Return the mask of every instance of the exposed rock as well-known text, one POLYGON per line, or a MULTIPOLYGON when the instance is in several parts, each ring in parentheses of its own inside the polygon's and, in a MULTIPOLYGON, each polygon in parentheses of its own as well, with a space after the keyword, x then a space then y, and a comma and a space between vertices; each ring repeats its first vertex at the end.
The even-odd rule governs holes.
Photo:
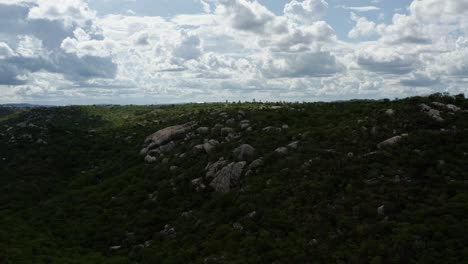
POLYGON ((157 161, 157 158, 150 155, 146 155, 144 161, 147 163, 153 163, 157 161))
POLYGON ((213 163, 209 163, 205 168, 206 172, 207 170, 206 177, 206 178, 211 179, 215 177, 217 172, 219 171, 228 164, 228 162, 224 160, 220 160, 213 163))
POLYGON ((257 214, 257 212, 255 211, 253 211, 247 215, 247 217, 252 218, 254 218, 257 214))
POLYGON ((47 145, 48 143, 42 139, 38 139, 36 142, 36 144, 47 145))
POLYGON ((263 166, 264 162, 263 158, 262 157, 257 159, 253 161, 252 161, 248 167, 249 170, 253 170, 258 168, 262 166, 263 166))
POLYGON ((241 110, 238 111, 238 115, 239 115, 243 117, 247 116, 246 115, 245 111, 241 110))
POLYGON ((456 112, 461 110, 461 108, 456 106, 452 104, 447 104, 446 107, 448 109, 451 111, 456 112))
POLYGON ((282 124, 282 129, 289 129, 289 126, 285 124, 283 126, 282 124))
POLYGON ((403 135, 399 136, 395 136, 386 140, 385 140, 381 142, 377 145, 377 148, 381 149, 382 148, 389 147, 395 145, 400 141, 402 140, 404 136, 408 136, 406 135, 403 135))
POLYGON ((240 128, 243 130, 248 128, 249 126, 250 128, 250 121, 248 120, 242 120, 240 123, 240 128))
POLYGON ((276 149, 275 152, 276 153, 282 155, 287 155, 288 153, 288 148, 286 147, 280 147, 276 149))
POLYGON ((213 130, 217 130, 215 131, 221 130, 224 126, 221 124, 216 124, 213 128, 213 130))
POLYGON ((235 119, 231 118, 232 119, 228 119, 226 122, 227 125, 234 125, 235 123, 235 119))
POLYGON ((425 112, 426 111, 428 111, 432 109, 432 108, 427 105, 423 103, 418 106, 422 109, 421 110, 425 112))
POLYGON ((192 184, 195 188, 197 192, 201 191, 205 189, 206 189, 206 187, 204 183, 203 182, 203 178, 197 178, 191 181, 192 184))
POLYGON ((248 144, 243 144, 234 150, 233 153, 235 157, 236 160, 241 161, 248 161, 252 159, 254 157, 255 153, 255 148, 248 144))
POLYGON ((395 110, 391 109, 387 109, 385 112, 385 116, 386 115, 390 117, 394 116, 395 114, 395 110))
POLYGON ((347 157, 349 158, 353 158, 354 157, 354 153, 353 152, 349 152, 348 154, 347 152, 347 157))
POLYGON ((438 110, 434 109, 430 109, 427 113, 427 115, 431 117, 437 121, 442 122, 445 120, 440 116, 441 112, 438 110))
POLYGON ((299 141, 295 141, 289 144, 288 145, 287 147, 293 149, 297 149, 298 147, 299 141))
POLYGON ((205 135, 209 133, 209 128, 207 127, 200 127, 196 130, 198 134, 205 135))
MULTIPOLYGON (((419 105, 421 109, 421 110, 427 114, 430 117, 434 119, 439 122, 443 122, 445 120, 440 116, 441 112, 438 110, 434 109, 429 106, 425 104, 421 104, 419 105)), ((444 106, 446 105, 441 104, 444 106)), ((433 103, 434 105, 434 102, 433 103)))
POLYGON ((176 232, 174 228, 167 224, 166 224, 164 228, 164 229, 159 232, 161 235, 173 238, 176 236, 176 232))
POLYGON ((205 151, 204 144, 198 144, 200 145, 195 145, 193 148, 194 152, 197 153, 204 153, 205 151))
POLYGON ((162 129, 151 135, 146 138, 145 143, 146 147, 141 150, 141 155, 145 155, 152 149, 157 148, 170 141, 184 134, 193 129, 196 124, 197 123, 191 122, 185 124, 173 126, 162 129))
POLYGON ((280 128, 275 127, 271 126, 268 126, 262 129, 265 132, 281 132, 282 129, 280 128))
POLYGON ((437 107, 445 108, 445 104, 438 102, 432 102, 431 104, 437 107))
POLYGON ((379 206, 377 209, 377 213, 380 215, 384 215, 385 211, 385 206, 383 205, 379 206))
POLYGON ((233 225, 233 228, 240 231, 244 229, 244 228, 239 222, 235 222, 233 225))
POLYGON ((209 185, 214 188, 216 192, 230 192, 231 188, 239 185, 243 169, 247 162, 236 162, 238 163, 233 162, 226 166, 216 173, 215 177, 209 185))
POLYGON ((228 135, 230 133, 234 132, 234 129, 229 127, 225 127, 221 129, 221 134, 224 135, 228 135))
POLYGON ((161 154, 162 153, 163 153, 171 151, 176 147, 176 143, 173 141, 172 141, 168 142, 169 143, 163 145, 158 148, 161 154))
POLYGON ((202 145, 203 148, 206 153, 211 153, 216 147, 217 145, 218 147, 219 143, 217 140, 212 139, 202 145))
POLYGON ((113 246, 109 247, 110 250, 115 251, 120 249, 123 247, 120 245, 115 245, 117 246, 113 246))

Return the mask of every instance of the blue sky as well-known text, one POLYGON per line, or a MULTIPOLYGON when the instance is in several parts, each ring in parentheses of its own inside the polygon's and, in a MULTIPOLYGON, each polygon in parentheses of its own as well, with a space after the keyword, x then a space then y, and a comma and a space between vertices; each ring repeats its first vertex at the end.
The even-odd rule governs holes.
POLYGON ((221 101, 230 100, 297 101, 338 100, 356 98, 389 98, 428 94, 436 92, 466 93, 468 88, 468 1, 462 0, 226 0, 63 0, 59 2, 47 0, 0 0, 0 103, 81 104, 103 103, 136 104, 221 101))

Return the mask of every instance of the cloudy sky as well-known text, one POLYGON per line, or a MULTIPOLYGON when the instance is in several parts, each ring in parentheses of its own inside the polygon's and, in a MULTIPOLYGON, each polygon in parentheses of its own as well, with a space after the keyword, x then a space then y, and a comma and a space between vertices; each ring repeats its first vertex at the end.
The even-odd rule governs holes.
POLYGON ((293 101, 337 100, 355 98, 390 98, 429 94, 435 92, 466 93, 468 88, 468 0, 182 0, 0 0, 0 103, 81 104, 108 103, 132 104, 248 100, 276 101, 280 100, 293 101))

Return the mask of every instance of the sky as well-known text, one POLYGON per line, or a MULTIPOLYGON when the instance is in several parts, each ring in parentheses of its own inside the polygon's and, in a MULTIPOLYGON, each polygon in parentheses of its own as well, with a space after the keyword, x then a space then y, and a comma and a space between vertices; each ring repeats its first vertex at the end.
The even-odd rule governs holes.
POLYGON ((442 92, 456 94, 468 92, 468 0, 215 0, 0 0, 0 103, 26 103, 56 105, 79 104, 145 104, 234 101, 325 101, 355 99, 398 98, 442 92))

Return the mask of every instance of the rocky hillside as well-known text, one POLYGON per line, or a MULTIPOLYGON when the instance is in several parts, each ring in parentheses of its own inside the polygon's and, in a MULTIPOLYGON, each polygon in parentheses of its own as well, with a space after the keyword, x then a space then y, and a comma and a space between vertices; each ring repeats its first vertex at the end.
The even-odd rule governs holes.
POLYGON ((81 106, 36 108, 0 107, 0 263, 375 263, 463 263, 468 256, 468 102, 463 95, 453 96, 436 94, 428 97, 415 97, 401 100, 355 101, 328 103, 246 103, 151 106, 81 106))

